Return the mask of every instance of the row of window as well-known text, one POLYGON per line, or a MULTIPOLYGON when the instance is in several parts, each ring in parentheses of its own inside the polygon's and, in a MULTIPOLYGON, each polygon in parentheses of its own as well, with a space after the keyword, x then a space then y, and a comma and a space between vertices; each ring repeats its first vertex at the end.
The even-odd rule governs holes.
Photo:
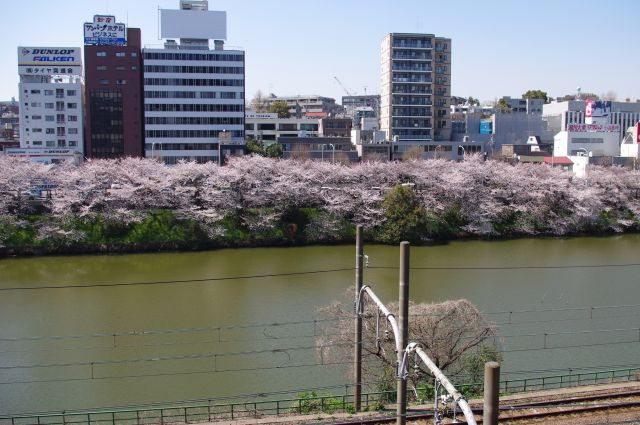
POLYGON ((147 117, 144 122, 149 125, 243 125, 244 119, 240 117, 147 117))
MULTIPOLYGON (((298 125, 291 123, 282 123, 278 125, 278 131, 296 131, 300 130, 318 132, 318 124, 310 124, 306 123, 298 125)), ((271 131, 275 131, 276 127, 275 123, 257 123, 257 130, 271 131)), ((252 123, 248 123, 245 125, 245 129, 250 130, 254 130, 256 126, 252 123)))
POLYGON ((207 91, 203 92, 191 91, 145 91, 144 96, 149 99, 156 98, 179 98, 194 99, 198 98, 205 99, 214 99, 218 98, 223 99, 244 99, 244 92, 213 92, 207 91))
MULTIPOLYGON (((146 137, 151 138, 217 138, 223 130, 147 130, 145 133, 146 137)), ((231 137, 237 137, 241 138, 244 137, 244 130, 228 130, 227 133, 231 133, 231 137)))
POLYGON ((244 67, 232 67, 210 66, 196 66, 150 65, 144 65, 144 72, 165 73, 187 73, 210 74, 244 74, 244 67))
MULTIPOLYGON (((69 102, 66 107, 69 109, 77 109, 78 107, 78 103, 73 102, 69 102)), ((30 106, 33 107, 42 107, 42 103, 40 102, 31 102, 30 106)), ((53 109, 54 107, 54 103, 44 103, 46 109, 53 109)), ((64 102, 58 102, 57 107, 57 108, 61 108, 64 109, 64 102)), ((25 103, 25 106, 29 106, 29 103, 25 103)))
MULTIPOLYGON (((106 57, 108 56, 108 52, 104 51, 97 51, 96 54, 97 57, 106 57)), ((126 52, 122 51, 118 51, 120 52, 115 52, 115 57, 119 57, 122 58, 127 56, 126 52)), ((137 57, 139 53, 135 52, 131 52, 129 57, 137 57)))
POLYGON ((144 52, 144 59, 149 60, 178 60, 201 61, 237 61, 244 62, 244 55, 239 54, 203 53, 189 53, 167 52, 158 53, 152 52, 144 52))
MULTIPOLYGON (((48 122, 55 122, 53 121, 64 122, 65 118, 64 114, 57 114, 57 116, 51 115, 46 115, 44 116, 44 120, 48 122)), ((78 120, 78 119, 77 115, 68 115, 67 117, 66 115, 66 120, 70 122, 74 122, 78 120)), ((30 120, 42 120, 43 116, 41 115, 32 115, 30 120)), ((29 118, 28 114, 24 117, 29 120, 29 118)))
MULTIPOLYGON (((62 140, 57 140, 57 144, 55 140, 49 140, 45 142, 44 146, 49 147, 76 147, 77 145, 77 141, 72 140, 68 141, 62 140)), ((34 146, 43 146, 43 141, 35 140, 30 143, 34 146)))
MULTIPOLYGON (((45 134, 53 134, 64 135, 65 131, 65 127, 58 127, 57 129, 55 128, 45 128, 45 134)), ((68 134, 78 134, 78 128, 67 128, 68 134)), ((31 130, 32 133, 41 133, 43 132, 43 128, 33 128, 31 129, 27 129, 27 131, 31 130)))
MULTIPOLYGON (((42 91, 43 90, 37 89, 31 89, 30 92, 32 94, 42 94, 43 91, 45 96, 51 96, 55 95, 60 98, 64 97, 64 89, 57 89, 56 88, 55 93, 53 89, 46 89, 42 91)), ((66 95, 69 96, 76 96, 78 91, 70 89, 66 91, 66 95)), ((25 90, 25 94, 29 91, 25 90)))
POLYGON ((150 151, 152 150, 156 151, 169 150, 213 150, 218 148, 218 143, 161 143, 151 144, 147 143, 145 146, 145 149, 150 151))
MULTIPOLYGON (((123 85, 127 84, 127 80, 123 79, 117 79, 115 81, 117 85, 123 85)), ((100 79, 99 82, 99 84, 106 85, 110 84, 112 82, 108 79, 100 79)))
MULTIPOLYGON (((108 70, 108 66, 106 65, 97 65, 96 68, 97 71, 106 71, 108 70)), ((120 71, 126 71, 128 67, 120 65, 115 67, 115 70, 120 71)), ((136 65, 130 67, 131 72, 132 71, 136 71, 138 69, 136 65)))
POLYGON ((145 111, 172 112, 244 112, 244 105, 230 104, 145 104, 145 111))
POLYGON ((153 86, 151 85, 160 86, 231 86, 244 87, 244 79, 192 79, 170 78, 144 78, 144 86, 153 86))

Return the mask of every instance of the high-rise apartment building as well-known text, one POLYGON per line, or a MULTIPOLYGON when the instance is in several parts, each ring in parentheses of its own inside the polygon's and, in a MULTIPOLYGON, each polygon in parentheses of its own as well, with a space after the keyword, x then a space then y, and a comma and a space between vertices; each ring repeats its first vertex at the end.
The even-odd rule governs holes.
POLYGON ((144 65, 145 156, 158 158, 168 164, 174 164, 180 160, 191 160, 199 162, 218 161, 220 156, 239 155, 244 153, 245 97, 245 60, 244 51, 223 49, 226 36, 226 12, 208 11, 208 1, 181 0, 179 10, 161 10, 161 37, 166 40, 163 48, 143 48, 144 65), (213 40, 213 49, 209 45, 209 40, 213 40))
POLYGON ((389 140, 412 141, 447 141, 451 139, 451 124, 449 106, 451 94, 451 39, 438 37, 432 34, 398 33, 391 33, 383 39, 381 47, 381 95, 380 118, 381 130, 385 131, 389 140))
POLYGON ((141 33, 139 28, 125 28, 124 24, 116 23, 114 16, 96 15, 93 23, 85 23, 85 99, 86 109, 85 126, 86 156, 94 158, 114 158, 130 156, 139 157, 143 156, 143 106, 141 33), (99 36, 104 25, 111 27, 111 31, 104 31, 107 36, 99 36))
MULTIPOLYGON (((77 47, 18 47, 18 53, 20 113, 20 147, 26 149, 47 149, 46 155, 54 155, 56 149, 72 152, 81 156, 84 154, 83 143, 83 96, 81 50, 77 47)), ((33 157, 41 154, 33 151, 33 157)))

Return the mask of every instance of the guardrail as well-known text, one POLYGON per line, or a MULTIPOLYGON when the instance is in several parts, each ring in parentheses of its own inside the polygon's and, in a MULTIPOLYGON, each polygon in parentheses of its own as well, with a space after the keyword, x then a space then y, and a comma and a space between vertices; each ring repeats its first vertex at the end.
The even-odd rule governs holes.
MULTIPOLYGON (((321 413, 353 412, 353 395, 350 391, 352 385, 345 385, 343 395, 319 395, 314 391, 298 393, 296 397, 273 400, 251 401, 246 400, 220 404, 216 399, 200 400, 187 403, 175 403, 174 405, 129 407, 108 409, 0 416, 0 425, 141 425, 210 422, 229 420, 258 418, 268 416, 299 415, 321 413)), ((631 381, 640 379, 640 368, 630 368, 537 377, 500 381, 500 388, 503 393, 518 393, 537 390, 554 389, 587 385, 631 381)), ((382 409, 386 405, 395 401, 395 390, 362 393, 362 405, 364 410, 382 409)), ((465 384, 457 383, 456 387, 468 398, 482 394, 483 383, 475 383, 465 384)), ((417 388, 429 400, 429 387, 417 388)))

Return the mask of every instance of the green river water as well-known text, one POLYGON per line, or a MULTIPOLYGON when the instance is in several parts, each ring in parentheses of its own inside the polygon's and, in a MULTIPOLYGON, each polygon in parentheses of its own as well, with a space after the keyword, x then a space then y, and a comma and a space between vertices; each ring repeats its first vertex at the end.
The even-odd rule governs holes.
MULTIPOLYGON (((0 414, 9 414, 133 405, 337 385, 350 382, 346 367, 322 364, 314 345, 314 335, 332 325, 322 322, 317 309, 335 300, 348 302, 347 290, 353 285, 354 270, 301 274, 294 273, 352 268, 355 264, 354 246, 319 246, 315 247, 226 250, 204 252, 0 259, 0 414), (52 286, 73 286, 68 288, 41 288, 52 286)), ((430 302, 467 297, 498 324, 504 350, 503 379, 553 373, 558 370, 600 367, 637 366, 640 362, 640 259, 640 234, 602 238, 536 239, 453 242, 445 245, 411 248, 410 299, 416 302, 430 302)), ((398 246, 366 246, 371 268, 365 270, 365 280, 385 303, 398 299, 398 246)))

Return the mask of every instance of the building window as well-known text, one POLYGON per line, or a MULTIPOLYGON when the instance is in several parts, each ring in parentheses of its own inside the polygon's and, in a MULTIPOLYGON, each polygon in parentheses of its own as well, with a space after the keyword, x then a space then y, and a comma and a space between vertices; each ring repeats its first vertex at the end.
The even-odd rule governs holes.
POLYGON ((55 147, 55 141, 46 141, 46 146, 49 147, 55 147))
POLYGON ((68 144, 69 147, 75 147, 77 146, 77 142, 75 141, 69 141, 68 144))
POLYGON ((56 119, 55 118, 53 115, 46 115, 45 117, 45 121, 52 122, 56 119))
POLYGON ((67 90, 67 96, 76 96, 76 90, 67 90))
MULTIPOLYGON (((41 120, 42 118, 42 116, 40 115, 33 115, 32 118, 34 120, 41 120)), ((28 118, 28 117, 29 116, 25 117, 28 118)))
POLYGON ((126 69, 126 67, 124 66, 118 66, 117 65, 116 70, 121 71, 127 70, 126 69))
POLYGON ((32 131, 34 133, 42 133, 42 128, 33 128, 32 131))
POLYGON ((77 122, 77 116, 75 115, 69 115, 67 118, 69 122, 77 122))
POLYGON ((122 79, 118 79, 120 80, 116 80, 116 84, 120 85, 124 85, 126 84, 126 80, 122 79))
POLYGON ((55 129, 53 128, 47 128, 46 130, 46 134, 55 134, 55 129))
POLYGON ((33 107, 40 107, 41 105, 41 103, 39 102, 32 102, 31 105, 33 107))
POLYGON ((137 54, 137 52, 131 52, 131 57, 135 57, 139 56, 137 54))
POLYGON ((125 57, 126 55, 126 53, 124 52, 116 52, 115 56, 118 57, 125 57))
POLYGON ((65 147, 66 145, 65 140, 58 140, 58 142, 57 146, 60 147, 65 147))
POLYGON ((96 54, 97 57, 106 57, 107 55, 108 54, 104 51, 98 51, 96 54))
POLYGON ((39 90, 31 90, 31 94, 39 94, 42 92, 39 90))
POLYGON ((36 146, 42 146, 42 141, 33 141, 33 145, 36 146))
POLYGON ((109 80, 107 79, 100 79, 99 81, 99 85, 100 84, 106 85, 109 84, 109 80))
POLYGON ((97 67, 96 65, 96 70, 99 71, 105 71, 107 70, 107 66, 105 65, 98 65, 97 67))
POLYGON ((137 66, 131 66, 131 70, 134 71, 138 70, 137 69, 137 66))
POLYGON ((67 108, 70 109, 77 109, 77 103, 67 103, 67 108))
POLYGON ((74 134, 74 135, 78 134, 78 129, 76 128, 69 128, 68 130, 68 134, 74 134))
POLYGON ((53 96, 54 93, 53 90, 45 90, 44 92, 45 96, 53 96))

